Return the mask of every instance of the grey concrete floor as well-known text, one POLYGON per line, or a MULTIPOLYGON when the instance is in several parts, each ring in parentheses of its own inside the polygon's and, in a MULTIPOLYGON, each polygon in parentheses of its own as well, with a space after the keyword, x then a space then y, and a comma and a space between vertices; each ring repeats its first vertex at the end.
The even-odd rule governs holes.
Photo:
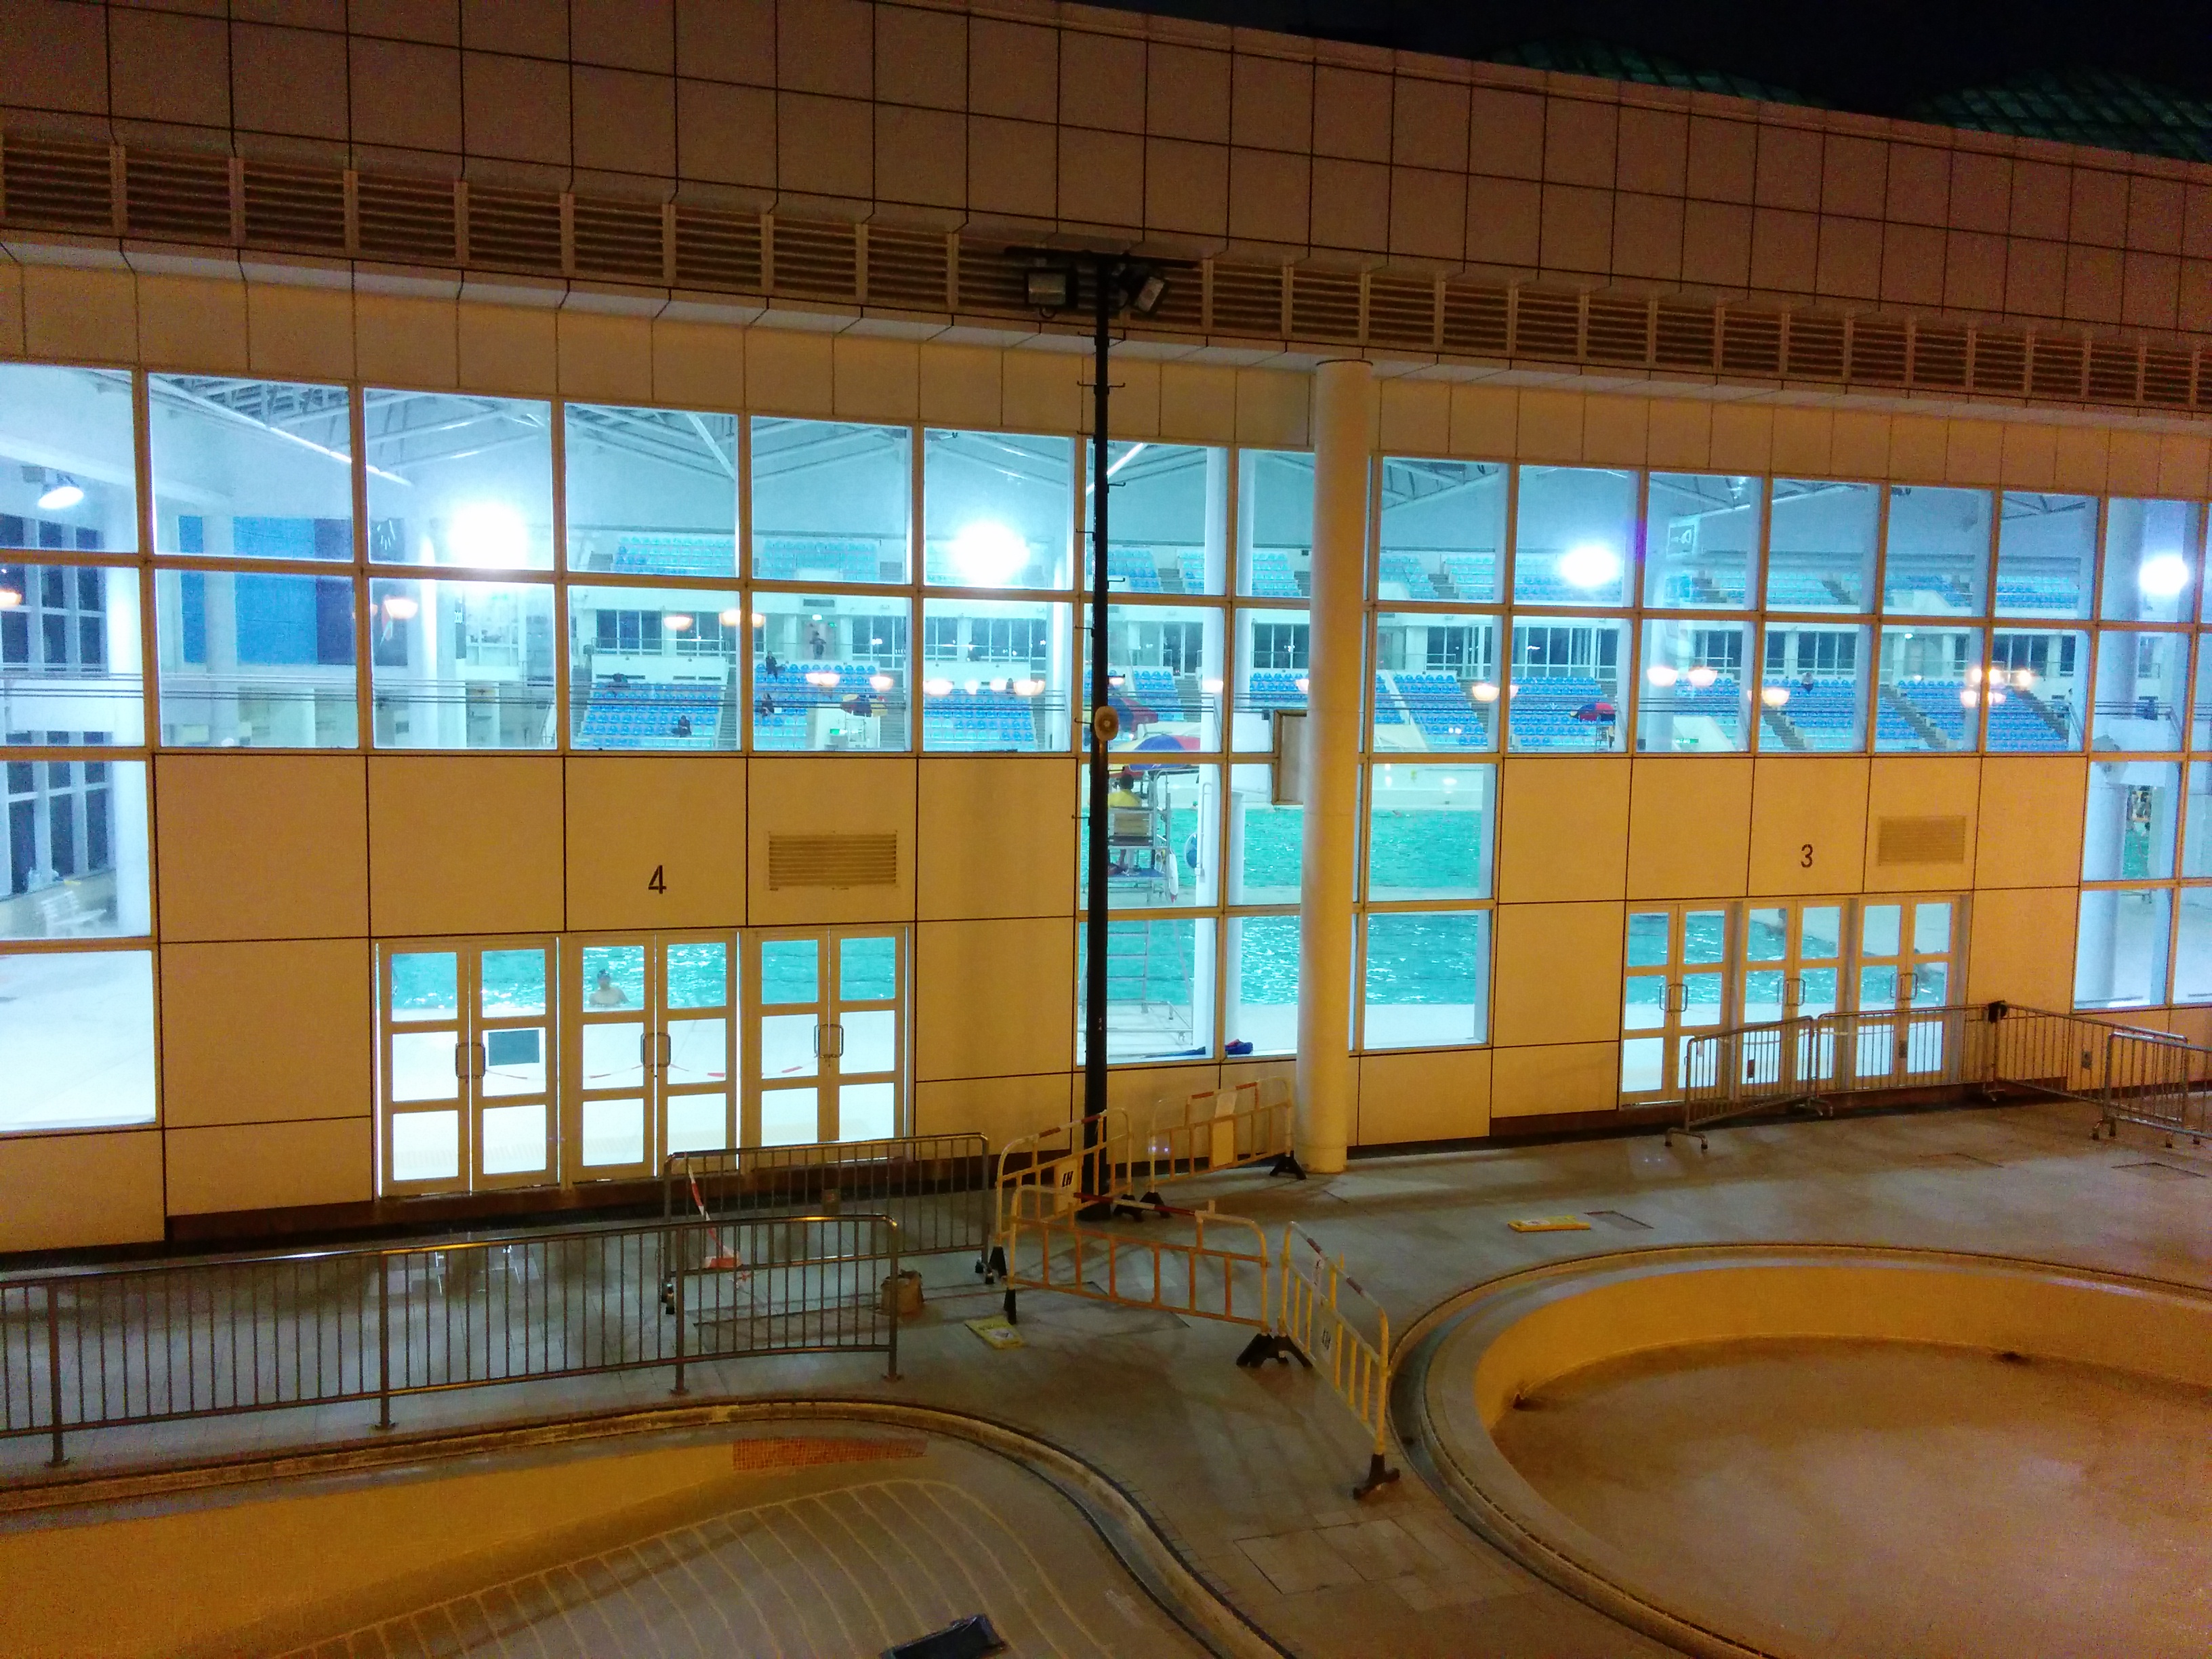
MULTIPOLYGON (((1314 1374, 1273 1365, 1247 1372, 1232 1364, 1248 1332, 1206 1322, 1035 1294, 1024 1297, 1021 1348, 993 1351, 961 1322, 998 1308, 960 1257, 927 1259, 929 1308, 902 1333, 902 1380, 887 1382, 875 1357, 814 1355, 696 1367, 692 1397, 889 1396, 981 1413, 1066 1446, 1123 1485, 1203 1576, 1285 1648, 1297 1655, 1632 1656, 1662 1650, 1531 1576, 1473 1537, 1419 1482, 1405 1479, 1363 1504, 1350 1498, 1367 1451, 1359 1428, 1314 1374)), ((1542 1261, 1642 1246, 1729 1242, 1861 1243, 2020 1255, 2203 1285, 2212 1282, 2212 1158, 2128 1131, 2118 1144, 2091 1141, 2087 1108, 2041 1105, 1741 1126, 1714 1132, 1709 1152, 1652 1136, 1355 1161, 1346 1174, 1297 1183, 1245 1170, 1190 1184, 1176 1194, 1260 1220, 1273 1232, 1294 1219, 1347 1261, 1401 1327, 1468 1285, 1542 1261), (1593 1218, 1588 1233, 1514 1234, 1509 1219, 1571 1212, 1593 1218)), ((364 1437, 374 1408, 349 1405, 75 1437, 78 1468, 258 1452, 364 1437)), ((637 1372, 575 1382, 497 1388, 400 1402, 399 1426, 414 1430, 666 1402, 666 1373, 637 1372)), ((0 1445, 0 1479, 35 1469, 42 1445, 0 1445)))

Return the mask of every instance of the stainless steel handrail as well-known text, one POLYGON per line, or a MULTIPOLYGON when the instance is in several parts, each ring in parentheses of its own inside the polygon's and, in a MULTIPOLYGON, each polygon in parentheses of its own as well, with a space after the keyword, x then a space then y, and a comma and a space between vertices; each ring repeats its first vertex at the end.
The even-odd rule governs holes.
POLYGON ((391 1428, 394 1397, 666 1366, 680 1395, 688 1365, 738 1357, 812 1352, 885 1352, 890 1376, 897 1376, 899 1226, 886 1214, 861 1213, 632 1224, 391 1246, 280 1252, 28 1274, 0 1283, 0 1438, 49 1435, 58 1468, 68 1432, 375 1399, 380 1428, 391 1428))

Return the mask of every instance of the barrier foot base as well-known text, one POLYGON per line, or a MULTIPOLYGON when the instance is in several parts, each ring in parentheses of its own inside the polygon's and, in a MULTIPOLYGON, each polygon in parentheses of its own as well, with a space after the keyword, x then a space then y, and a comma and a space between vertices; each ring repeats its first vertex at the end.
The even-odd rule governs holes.
POLYGON ((1293 1152, 1287 1152, 1275 1155, 1269 1170, 1270 1176, 1290 1176, 1300 1181, 1307 1180, 1307 1175, 1293 1152))
POLYGON ((1286 1364, 1294 1360, 1307 1369, 1311 1369, 1311 1362, 1293 1340, 1284 1334, 1262 1332, 1251 1338, 1236 1362, 1240 1368, 1257 1368, 1270 1359, 1286 1364))
POLYGON ((1351 1490, 1355 1500, 1364 1500, 1382 1486, 1395 1483, 1400 1479, 1400 1471, 1388 1466, 1382 1453, 1370 1454, 1370 1462, 1366 1478, 1351 1490))
POLYGON ((1670 1149, 1677 1132, 1687 1137, 1694 1134, 1701 1151, 1708 1150, 1706 1136, 1701 1132, 1670 1126, 1664 1132, 1664 1145, 1670 1149))

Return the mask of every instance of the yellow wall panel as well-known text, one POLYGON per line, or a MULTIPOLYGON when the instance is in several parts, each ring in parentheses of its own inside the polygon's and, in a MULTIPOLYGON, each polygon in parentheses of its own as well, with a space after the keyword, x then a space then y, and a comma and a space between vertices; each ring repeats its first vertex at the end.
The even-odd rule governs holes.
POLYGON ((1850 891, 1862 878, 1869 771, 1863 757, 1762 757, 1754 764, 1748 890, 1759 896, 1850 891))
POLYGON ((1749 757, 1668 757, 1638 758, 1632 763, 1626 891, 1631 899, 1723 896, 1746 892, 1754 762, 1749 757))
POLYGON ((1399 377, 1382 381, 1379 389, 1379 447, 1390 454, 1443 455, 1449 453, 1451 386, 1446 382, 1399 377))
POLYGON ((1648 456, 1649 399, 1623 396, 1592 395, 1584 401, 1583 428, 1583 458, 1587 463, 1603 465, 1643 467, 1648 456))
POLYGON ((1090 355, 1070 352, 1014 351, 1003 354, 1000 367, 1001 393, 1005 423, 1010 429, 1065 433, 1079 430, 1088 424, 1089 404, 1085 388, 1089 378, 1090 355))
POLYGON ((923 919, 1071 915, 1076 905, 1078 775, 1063 757, 933 757, 921 760, 918 848, 919 914, 923 919))
POLYGON ((1947 447, 1947 422, 1939 416, 1899 415, 1892 418, 1887 477, 1896 482, 1942 483, 1946 475, 1947 447))
POLYGON ((23 266, 9 263, 0 266, 0 351, 14 355, 21 353, 24 349, 23 266))
POLYGON ((2057 427, 2054 460, 2054 487, 2063 491, 2100 493, 2106 489, 2109 447, 2107 433, 2101 428, 2069 424, 2057 427))
POLYGON ((747 331, 745 378, 748 404, 754 409, 784 416, 827 417, 835 412, 832 334, 813 329, 784 326, 755 326, 747 331))
POLYGON ((2114 495, 2149 496, 2159 493, 2160 441, 2159 434, 2122 428, 2107 433, 2107 457, 2105 488, 2114 495))
POLYGON ((1617 902, 1502 905, 1496 913, 1497 943, 1494 963, 1492 1042, 1501 1046, 1583 1042, 1613 1037, 1620 1032, 1625 906, 1617 902))
POLYGON ((920 349, 914 341, 902 339, 845 335, 834 339, 832 358, 834 408, 842 420, 905 423, 918 419, 920 410, 920 349))
POLYGON ((1261 368, 1243 368, 1237 371, 1237 441, 1261 448, 1304 449, 1311 444, 1310 417, 1313 380, 1308 375, 1261 368))
POLYGON ((143 363, 150 369, 171 368, 200 373, 242 375, 248 372, 246 290, 238 282, 151 275, 138 279, 139 343, 143 363))
POLYGON ((363 1201, 373 1196, 372 1124, 366 1117, 171 1130, 166 1137, 168 1213, 191 1215, 363 1201))
POLYGON ((471 755, 427 757, 377 756, 368 761, 372 927, 379 936, 550 932, 563 926, 562 764, 557 757, 471 755))
POLYGON ((459 346, 456 305, 453 301, 360 292, 355 301, 356 369, 363 381, 370 385, 411 389, 446 389, 459 386, 459 346))
POLYGON ((2207 491, 2208 471, 2212 471, 2212 441, 2196 434, 2169 433, 2160 435, 2159 494, 2167 496, 2202 497, 2207 491))
POLYGON ((1972 898, 1967 965, 1967 1000, 1977 1003, 2002 1000, 2029 1006, 2063 1011, 2072 1007, 2077 897, 2075 889, 2004 889, 1978 892, 1972 898))
POLYGON ((26 349, 33 357, 63 362, 132 362, 137 355, 136 279, 126 270, 27 264, 21 266, 26 349))
POLYGON ((567 927, 579 930, 718 927, 742 926, 746 911, 746 761, 735 757, 571 757, 565 764, 567 927))
POLYGON ((2008 488, 2043 490, 2054 488, 2057 471, 2057 427, 2046 423, 2014 422, 2004 424, 2000 477, 2008 488))
POLYGON ((0 1138, 0 1253, 160 1242, 166 1234, 163 1200, 162 1133, 153 1129, 112 1133, 0 1138))
POLYGON ((1359 1095, 1355 1144, 1369 1146, 1472 1138, 1488 1133, 1491 1118, 1492 1052, 1486 1049, 1401 1054, 1368 1054, 1359 1061, 1359 1095))
POLYGON ((560 389, 564 398, 629 405, 648 403, 653 396, 651 346, 651 322, 643 316, 614 314, 566 306, 556 315, 556 343, 560 389))
POLYGON ((1834 415, 1824 409, 1784 406, 1775 410, 1771 459, 1775 471, 1783 475, 1822 477, 1830 473, 1834 415))
POLYGON ((1710 464, 1715 471, 1739 474, 1759 474, 1771 471, 1774 410, 1769 405, 1726 402, 1714 405, 1710 464))
POLYGON ((1973 879, 1977 887, 2058 886, 2079 880, 2087 763, 2080 757, 1991 756, 1981 763, 1973 879))
POLYGON ((1647 441, 1650 463, 1653 467, 1703 471, 1709 465, 1711 452, 1711 404, 1704 399, 1655 398, 1650 404, 1647 441))
POLYGON ((908 920, 915 913, 915 761, 907 757, 826 757, 756 758, 748 766, 748 918, 753 925, 807 924, 908 920), (794 887, 779 890, 771 885, 769 837, 775 836, 896 836, 896 885, 843 888, 794 887))
POLYGON ((925 1081, 915 1085, 915 1133, 941 1134, 981 1132, 994 1152, 1012 1139, 1069 1120, 1067 1073, 1056 1072, 1030 1076, 925 1081))
POLYGON ((925 922, 918 927, 915 988, 916 1077, 923 1080, 1065 1072, 1073 1065, 1075 929, 1070 919, 925 922))
POLYGON ((651 328, 654 399, 671 404, 708 410, 734 410, 744 405, 744 333, 733 327, 709 325, 663 317, 655 319, 651 328))
MULTIPOLYGON (((1194 1095, 1214 1091, 1222 1085, 1224 1068, 1209 1061, 1148 1067, 1118 1067, 1109 1073, 1108 1105, 1131 1113, 1133 1124, 1148 1123, 1152 1113, 1158 1106, 1179 1107, 1194 1095)), ((1081 1116, 1085 1094, 1085 1079, 1079 1069, 1070 1075, 1070 1117, 1081 1116)))
POLYGON ((227 753, 160 756, 155 763, 156 842, 161 933, 168 941, 362 936, 368 933, 368 820, 363 761, 357 756, 274 756, 227 753))
POLYGON ((1131 358, 1115 362, 1111 398, 1110 432, 1115 438, 1156 440, 1160 438, 1162 363, 1156 360, 1131 358))
POLYGON ((1504 763, 1497 860, 1498 897, 1514 902, 1619 897, 1625 890, 1632 763, 1626 757, 1508 757, 1504 763))
POLYGON ((246 284, 248 340, 252 368, 257 375, 309 380, 342 380, 352 378, 356 370, 352 295, 347 288, 299 287, 257 282, 246 284))
POLYGON ((1584 397, 1579 393, 1533 390, 1521 392, 1516 431, 1517 459, 1537 463, 1576 464, 1583 459, 1584 397))
POLYGON ((1838 410, 1832 427, 1830 465, 1826 476, 1867 480, 1881 479, 1887 474, 1890 439, 1890 416, 1873 411, 1838 410))
POLYGON ((1867 892, 1960 890, 1972 884, 1981 761, 1975 757, 1875 757, 1870 769, 1863 884, 1867 892), (1965 858, 1956 862, 1883 864, 1880 842, 1881 823, 1883 818, 1936 818, 1965 817, 1965 858))
POLYGON ((211 1125, 368 1115, 373 1108, 374 985, 369 948, 365 940, 300 940, 252 943, 166 944, 161 947, 161 1119, 171 1129, 211 1125))
POLYGON ((558 355, 556 314, 550 307, 557 295, 549 290, 539 306, 495 305, 465 299, 457 308, 458 361, 461 385, 468 390, 512 396, 550 398, 558 390, 558 355))
POLYGON ((1960 485, 1995 485, 2002 472, 2004 428, 2000 422, 1954 418, 1947 422, 1946 478, 1948 483, 1960 485))
POLYGON ((920 374, 921 419, 937 426, 994 429, 1004 425, 1000 368, 1000 354, 997 349, 978 347, 933 347, 921 354, 920 374))
POLYGON ((1451 387, 1450 445, 1453 455, 1487 459, 1510 460, 1518 453, 1519 395, 1510 388, 1457 383, 1451 387))
POLYGON ((1615 1041, 1500 1049, 1492 1055, 1491 1116, 1493 1127, 1513 1117, 1613 1109, 1618 1105, 1620 1049, 1615 1041))

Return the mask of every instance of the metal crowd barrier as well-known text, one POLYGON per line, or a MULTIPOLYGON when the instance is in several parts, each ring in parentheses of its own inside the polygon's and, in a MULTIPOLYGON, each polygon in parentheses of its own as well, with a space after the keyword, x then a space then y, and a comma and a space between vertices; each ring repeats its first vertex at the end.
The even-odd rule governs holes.
POLYGON ((1161 1101, 1155 1104, 1146 1131, 1129 1149, 1127 1164, 1116 1171, 1117 1190, 1150 1194, 1167 1181, 1270 1160, 1275 1173, 1304 1176, 1294 1152, 1294 1109, 1291 1085, 1286 1079, 1272 1078, 1192 1094, 1181 1103, 1161 1101))
POLYGON ((1285 1357, 1283 1347, 1310 1367, 1317 1358, 1333 1391, 1372 1437, 1367 1477, 1352 1490, 1354 1498, 1363 1498, 1400 1476, 1387 1462, 1387 1407, 1392 1350, 1389 1314, 1346 1271, 1341 1257, 1332 1260, 1301 1226, 1286 1224, 1280 1256, 1276 1342, 1264 1346, 1257 1338, 1239 1364, 1255 1364, 1268 1357, 1285 1357), (1372 1336, 1350 1316, 1357 1310, 1372 1336))
POLYGON ((2083 1017, 1997 1003, 1823 1014, 1709 1033, 1684 1042, 1683 1131, 1705 1144, 1705 1130, 1728 1121, 1779 1108, 1807 1107, 1826 1114, 1838 1098, 1877 1091, 1929 1088, 2018 1088, 2096 1104, 2111 1118, 2117 1098, 2126 1118, 2136 1097, 2163 1098, 2174 1088, 2176 1038, 2083 1017), (2132 1046, 2116 1075, 2116 1048, 2123 1039, 2132 1046))
POLYGON ((664 1218, 693 1213, 704 1218, 809 1212, 836 1213, 846 1206, 887 1215, 898 1224, 904 1253, 912 1255, 970 1250, 981 1261, 991 1241, 993 1171, 987 1139, 980 1132, 850 1141, 692 1151, 667 1156, 663 1172, 664 1218))
POLYGON ((1269 1254, 1264 1232, 1245 1218, 1180 1210, 1164 1210, 1166 1218, 1188 1222, 1188 1237, 1173 1238, 1121 1231, 1079 1223, 1057 1200, 1050 1188, 1020 1188, 1002 1217, 1006 1317, 1017 1321, 1018 1290, 1046 1291, 1239 1325, 1269 1328, 1269 1254), (1208 1231, 1229 1234, 1237 1243, 1209 1243, 1208 1231))
POLYGON ((2212 1050, 2194 1047, 2171 1035, 2130 1030, 2116 1030, 2106 1048, 2106 1080, 2100 1122, 2094 1133, 2116 1136, 2118 1124, 2125 1121, 2162 1133, 2169 1148, 2176 1134, 2185 1134, 2200 1146, 2212 1126, 2208 1121, 2208 1099, 2212 1099, 2212 1050))
POLYGON ((63 1463, 66 1432, 372 1400, 380 1401, 379 1428, 391 1428, 394 1397, 666 1366, 680 1395, 688 1364, 735 1357, 813 1352, 885 1352, 890 1375, 897 1376, 896 1278, 902 1253, 897 1224, 880 1213, 637 1224, 499 1236, 457 1243, 307 1251, 39 1274, 0 1281, 0 1437, 51 1435, 54 1466, 63 1463))

